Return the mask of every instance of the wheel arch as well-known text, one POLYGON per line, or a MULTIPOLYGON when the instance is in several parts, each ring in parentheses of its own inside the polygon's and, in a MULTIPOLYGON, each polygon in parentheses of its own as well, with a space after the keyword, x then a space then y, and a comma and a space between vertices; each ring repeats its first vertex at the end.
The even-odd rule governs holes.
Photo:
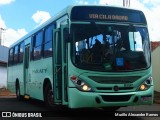
POLYGON ((16 94, 17 98, 19 101, 23 100, 23 95, 21 95, 21 91, 19 79, 17 78, 15 82, 16 94))
POLYGON ((49 78, 45 78, 43 84, 43 98, 44 96, 45 92, 44 94, 45 90, 45 88, 49 83, 52 89, 52 85, 51 82, 49 78))
POLYGON ((16 77, 15 86, 16 88, 19 84, 19 88, 20 86, 19 79, 17 78, 16 77))

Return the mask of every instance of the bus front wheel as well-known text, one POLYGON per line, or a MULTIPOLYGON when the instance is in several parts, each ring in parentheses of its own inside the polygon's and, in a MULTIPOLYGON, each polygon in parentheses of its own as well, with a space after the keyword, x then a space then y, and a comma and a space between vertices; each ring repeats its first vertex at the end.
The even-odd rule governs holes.
POLYGON ((52 89, 50 84, 47 84, 45 87, 44 96, 44 100, 47 107, 47 108, 51 109, 55 107, 54 102, 54 97, 52 89))

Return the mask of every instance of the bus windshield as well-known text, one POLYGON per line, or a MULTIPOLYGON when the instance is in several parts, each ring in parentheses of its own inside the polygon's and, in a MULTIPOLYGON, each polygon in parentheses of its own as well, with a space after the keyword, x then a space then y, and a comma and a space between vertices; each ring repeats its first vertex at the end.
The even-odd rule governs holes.
POLYGON ((151 63, 150 60, 150 45, 147 28, 146 27, 129 25, 106 25, 92 23, 90 24, 72 24, 71 29, 71 34, 73 42, 72 45, 72 51, 71 55, 73 64, 77 67, 81 69, 84 69, 98 71, 131 71, 136 70, 145 69, 149 67, 151 63))

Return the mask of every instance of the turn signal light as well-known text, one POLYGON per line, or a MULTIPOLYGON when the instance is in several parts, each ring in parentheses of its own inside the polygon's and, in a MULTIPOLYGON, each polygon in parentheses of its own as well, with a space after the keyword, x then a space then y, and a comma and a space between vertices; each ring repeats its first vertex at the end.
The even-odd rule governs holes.
POLYGON ((77 79, 77 77, 76 76, 72 76, 69 78, 73 81, 76 81, 77 79))

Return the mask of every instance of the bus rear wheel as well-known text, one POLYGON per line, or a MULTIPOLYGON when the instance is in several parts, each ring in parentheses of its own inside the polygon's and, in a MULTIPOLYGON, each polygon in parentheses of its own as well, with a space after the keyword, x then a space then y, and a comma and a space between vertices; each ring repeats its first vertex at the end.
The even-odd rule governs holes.
POLYGON ((23 96, 21 95, 20 94, 20 87, 18 82, 16 85, 16 96, 19 101, 23 100, 23 96))

